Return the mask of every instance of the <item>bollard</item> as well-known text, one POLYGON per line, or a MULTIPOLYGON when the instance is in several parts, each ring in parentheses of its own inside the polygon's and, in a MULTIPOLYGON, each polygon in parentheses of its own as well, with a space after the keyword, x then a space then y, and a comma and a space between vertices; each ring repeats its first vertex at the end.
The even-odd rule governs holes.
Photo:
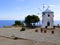
POLYGON ((45 33, 48 31, 44 30, 44 34, 45 33))
POLYGON ((41 27, 41 32, 43 32, 43 29, 41 27))
POLYGON ((51 31, 52 34, 54 34, 54 31, 51 31))
POLYGON ((38 32, 38 29, 36 29, 35 32, 38 32))

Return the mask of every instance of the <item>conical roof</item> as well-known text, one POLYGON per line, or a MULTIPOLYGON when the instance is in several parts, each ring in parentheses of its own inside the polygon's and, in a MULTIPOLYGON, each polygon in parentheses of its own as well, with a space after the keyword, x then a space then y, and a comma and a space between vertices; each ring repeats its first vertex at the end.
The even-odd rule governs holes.
POLYGON ((52 11, 47 8, 45 11, 42 12, 51 12, 49 13, 53 12, 52 13, 54 12, 52 11))

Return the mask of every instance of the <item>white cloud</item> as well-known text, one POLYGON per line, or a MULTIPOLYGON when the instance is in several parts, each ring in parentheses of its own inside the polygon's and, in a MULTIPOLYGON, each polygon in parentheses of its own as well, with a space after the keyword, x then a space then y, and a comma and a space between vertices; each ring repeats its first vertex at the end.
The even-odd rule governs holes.
POLYGON ((4 16, 2 17, 1 15, 0 20, 24 20, 24 17, 22 16, 10 16, 8 17, 4 16))

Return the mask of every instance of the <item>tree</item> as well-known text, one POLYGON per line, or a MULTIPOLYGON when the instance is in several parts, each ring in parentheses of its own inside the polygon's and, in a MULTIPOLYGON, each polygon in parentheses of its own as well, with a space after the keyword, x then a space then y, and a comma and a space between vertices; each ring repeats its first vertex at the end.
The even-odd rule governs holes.
POLYGON ((22 22, 17 20, 16 19, 15 24, 12 25, 14 26, 18 26, 16 25, 21 26, 22 26, 22 22))
POLYGON ((27 15, 29 16, 25 17, 25 24, 30 27, 32 26, 35 26, 35 23, 39 21, 39 17, 35 15, 30 16, 32 15, 27 15), (32 24, 33 22, 33 25, 32 24))
POLYGON ((32 21, 30 22, 35 23, 39 21, 39 17, 35 15, 32 15, 32 21))

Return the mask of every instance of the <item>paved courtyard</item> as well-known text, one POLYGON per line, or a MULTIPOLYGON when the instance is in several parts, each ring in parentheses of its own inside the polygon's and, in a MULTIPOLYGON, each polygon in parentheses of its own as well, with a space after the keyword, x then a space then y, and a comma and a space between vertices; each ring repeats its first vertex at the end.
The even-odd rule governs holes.
POLYGON ((46 42, 51 43, 55 45, 60 45, 60 29, 58 28, 57 27, 54 31, 54 34, 51 33, 51 30, 47 30, 47 32, 46 33, 42 32, 41 34, 40 29, 41 28, 37 28, 38 30, 38 32, 35 32, 35 29, 26 29, 26 31, 24 31, 20 32, 20 28, 1 28, 0 31, 0 36, 4 36, 8 37, 15 36, 21 38, 32 40, 35 42, 33 43, 37 43, 36 44, 40 42, 46 42))

